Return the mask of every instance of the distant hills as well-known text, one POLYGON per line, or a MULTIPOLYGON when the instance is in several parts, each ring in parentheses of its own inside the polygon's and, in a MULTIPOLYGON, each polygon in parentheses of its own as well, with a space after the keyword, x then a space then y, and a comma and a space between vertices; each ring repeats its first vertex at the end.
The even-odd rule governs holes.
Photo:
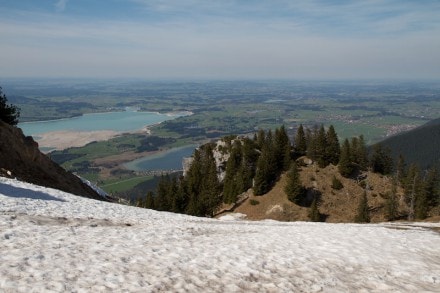
POLYGON ((394 158, 397 159, 399 155, 403 155, 404 159, 408 164, 415 163, 424 169, 432 167, 440 167, 440 118, 432 120, 421 126, 412 130, 390 137, 379 143, 380 144, 385 147, 389 147, 394 158))

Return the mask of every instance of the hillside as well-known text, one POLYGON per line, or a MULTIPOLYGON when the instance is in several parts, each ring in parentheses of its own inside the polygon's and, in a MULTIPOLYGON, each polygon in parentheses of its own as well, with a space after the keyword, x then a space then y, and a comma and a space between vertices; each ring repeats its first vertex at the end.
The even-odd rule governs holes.
POLYGON ((385 140, 379 143, 382 145, 390 148, 395 159, 401 154, 409 164, 414 163, 418 164, 423 169, 436 166, 440 168, 440 118, 431 121, 415 129, 396 135, 385 140))
MULTIPOLYGON (((264 195, 260 196, 254 196, 251 191, 248 192, 249 198, 233 211, 235 212, 245 214, 247 219, 258 220, 267 219, 271 219, 283 221, 309 221, 310 202, 314 194, 319 195, 320 199, 319 210, 323 216, 322 220, 328 222, 336 223, 349 222, 353 222, 361 196, 364 190, 363 186, 356 180, 342 177, 335 166, 331 165, 324 168, 320 168, 314 165, 308 165, 301 168, 300 175, 302 183, 308 190, 309 204, 298 205, 289 201, 284 191, 284 187, 286 184, 286 174, 283 175, 271 191, 264 195), (340 180, 344 187, 340 190, 336 190, 331 187, 333 175, 340 180)), ((389 177, 384 176, 370 172, 364 172, 361 176, 367 180, 371 190, 367 193, 371 222, 377 223, 386 221, 385 214, 385 203, 388 192, 391 190, 391 182, 389 177)), ((400 204, 399 208, 403 218, 407 212, 407 208, 404 203, 403 195, 403 191, 399 189, 398 196, 400 204)))
POLYGON ((92 200, 10 179, 0 178, 0 228, 1 232, 0 251, 0 292, 109 292, 329 292, 351 292, 363 290, 373 292, 438 292, 440 276, 440 235, 433 230, 440 228, 439 224, 418 223, 370 224, 286 223, 267 221, 254 222, 244 221, 230 221, 193 217, 92 200))
POLYGON ((14 127, 0 121, 0 176, 4 176, 8 177, 17 178, 24 181, 61 190, 78 195, 96 199, 103 200, 103 197, 99 195, 91 188, 82 182, 80 178, 66 171, 45 155, 39 151, 37 143, 30 137, 25 137, 20 128, 14 127))

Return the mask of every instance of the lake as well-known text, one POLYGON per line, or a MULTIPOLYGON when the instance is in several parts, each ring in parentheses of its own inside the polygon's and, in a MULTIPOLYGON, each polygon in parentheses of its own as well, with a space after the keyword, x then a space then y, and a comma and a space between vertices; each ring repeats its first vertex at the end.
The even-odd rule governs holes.
POLYGON ((86 114, 77 117, 57 120, 19 123, 18 127, 22 129, 25 135, 34 135, 56 131, 93 131, 110 130, 120 132, 126 132, 139 130, 146 126, 151 125, 182 116, 187 115, 187 113, 183 113, 163 114, 152 112, 126 111, 120 112, 113 112, 86 114))
POLYGON ((183 146, 185 147, 174 148, 164 152, 135 160, 124 164, 127 169, 135 171, 150 171, 173 170, 182 170, 182 161, 184 157, 190 157, 194 151, 197 146, 195 145, 183 146))

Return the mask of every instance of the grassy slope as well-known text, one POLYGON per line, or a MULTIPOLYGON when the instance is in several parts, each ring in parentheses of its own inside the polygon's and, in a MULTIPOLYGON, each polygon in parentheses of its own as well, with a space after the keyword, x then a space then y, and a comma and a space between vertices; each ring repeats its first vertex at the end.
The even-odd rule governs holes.
MULTIPOLYGON (((304 185, 311 190, 319 191, 321 194, 321 202, 319 207, 320 213, 326 215, 326 222, 352 222, 355 216, 358 203, 363 192, 363 188, 354 180, 341 177, 338 172, 336 167, 331 165, 323 169, 311 165, 302 168, 301 173, 301 179, 304 185), (331 186, 333 174, 343 183, 344 188, 340 190, 333 190, 331 186)), ((269 219, 288 221, 308 221, 309 206, 300 206, 288 201, 286 195, 283 190, 286 183, 285 175, 283 175, 272 190, 268 193, 262 196, 251 196, 242 205, 235 209, 235 212, 246 214, 248 219, 254 220, 269 219), (258 205, 251 205, 251 199, 259 201, 258 205)), ((385 221, 384 212, 384 207, 386 194, 391 188, 390 178, 372 173, 364 173, 368 175, 368 179, 371 189, 368 193, 368 200, 370 208, 370 215, 373 222, 380 222, 385 221)), ((399 190, 401 201, 401 210, 404 211, 402 190, 399 190)))

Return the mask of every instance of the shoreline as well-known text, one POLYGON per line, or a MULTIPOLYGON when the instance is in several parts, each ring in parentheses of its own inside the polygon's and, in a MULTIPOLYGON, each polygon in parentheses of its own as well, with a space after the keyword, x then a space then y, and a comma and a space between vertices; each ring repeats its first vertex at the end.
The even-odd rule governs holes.
MULTIPOLYGON (((82 147, 94 141, 105 141, 126 133, 128 134, 139 133, 150 135, 152 134, 151 128, 152 128, 164 122, 163 120, 152 124, 147 124, 140 128, 127 131, 113 130, 58 130, 41 133, 36 133, 31 135, 38 144, 41 151, 45 153, 49 153, 55 150, 63 150, 72 147, 82 147)), ((163 113, 148 111, 136 111, 136 112, 160 114, 164 116, 177 118, 180 117, 193 115, 193 112, 189 111, 179 111, 163 113)), ((47 120, 45 121, 22 122, 25 124, 50 122, 55 120, 47 120)), ((115 113, 113 112, 102 112, 100 113, 89 113, 83 114, 83 116, 96 114, 115 113)), ((59 120, 79 118, 77 117, 59 119, 59 120)))
POLYGON ((63 117, 54 119, 38 120, 19 122, 19 124, 26 124, 39 123, 50 122, 66 120, 72 119, 88 115, 101 114, 115 113, 122 112, 135 112, 146 113, 150 113, 167 116, 170 117, 181 117, 190 116, 194 114, 192 111, 176 111, 166 112, 162 113, 157 111, 132 111, 122 110, 120 111, 112 111, 98 112, 82 113, 77 115, 73 115, 69 117, 63 117))
POLYGON ((63 150, 72 147, 81 147, 95 141, 103 141, 108 140, 122 134, 127 132, 119 132, 110 130, 94 131, 67 131, 58 131, 43 133, 33 137, 36 142, 37 142, 40 149, 45 148, 50 150, 43 153, 47 153, 55 150, 63 150))

